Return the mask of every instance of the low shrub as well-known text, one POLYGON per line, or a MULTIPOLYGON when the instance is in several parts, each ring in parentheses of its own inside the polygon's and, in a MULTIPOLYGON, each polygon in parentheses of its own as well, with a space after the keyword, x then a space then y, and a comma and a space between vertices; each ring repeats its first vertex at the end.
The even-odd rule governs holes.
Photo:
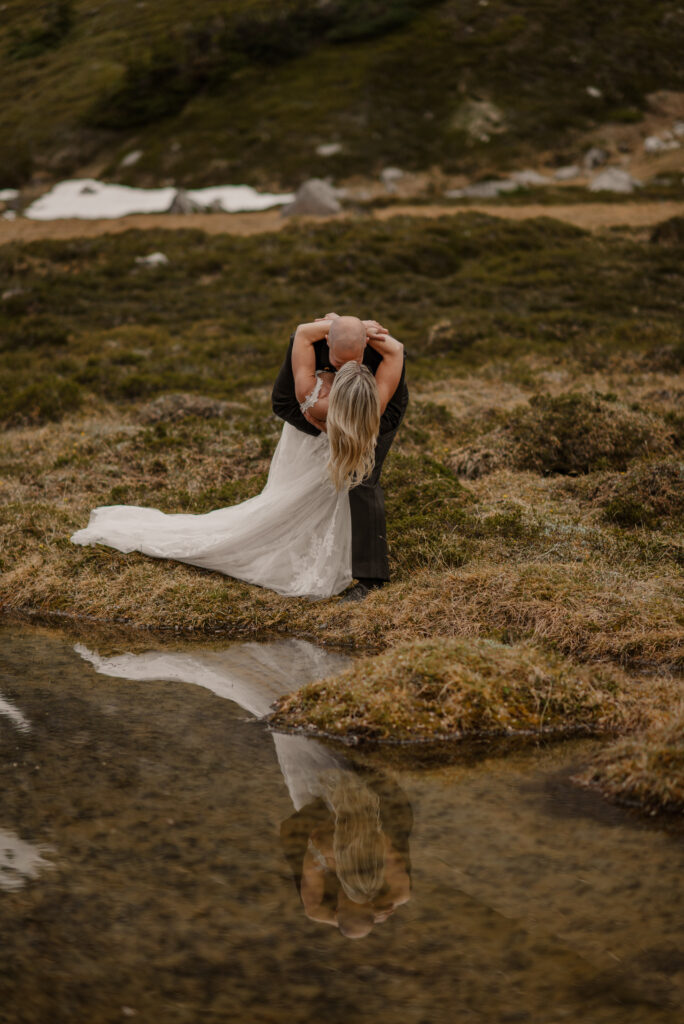
POLYGON ((532 396, 529 405, 513 409, 505 426, 452 453, 450 464, 457 474, 474 478, 503 465, 522 470, 531 470, 543 475, 558 474, 574 476, 607 469, 626 470, 632 459, 651 454, 667 454, 673 450, 673 432, 660 417, 627 406, 609 396, 570 392, 557 396, 542 394, 532 396))
POLYGON ((6 426, 34 424, 61 419, 66 413, 74 411, 81 406, 83 397, 82 391, 78 384, 71 380, 64 379, 56 375, 51 375, 25 387, 16 392, 0 396, 0 422, 4 421, 6 426))

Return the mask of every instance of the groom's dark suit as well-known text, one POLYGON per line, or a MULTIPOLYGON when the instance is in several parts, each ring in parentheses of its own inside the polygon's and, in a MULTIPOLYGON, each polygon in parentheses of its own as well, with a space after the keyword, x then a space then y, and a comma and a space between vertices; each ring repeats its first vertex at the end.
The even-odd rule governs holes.
MULTIPOLYGON (((402 369, 401 379, 382 416, 378 440, 376 444, 374 469, 370 477, 349 491, 352 531, 352 576, 357 579, 389 580, 384 497, 379 480, 383 463, 405 412, 408 401, 408 392, 405 380, 405 370, 402 369)), ((276 379, 272 394, 272 410, 282 419, 306 433, 316 436, 321 432, 306 420, 302 414, 296 395, 291 360, 294 335, 293 335, 283 364, 276 379)), ((314 344, 316 370, 336 370, 330 363, 327 341, 322 339, 314 344)), ((382 357, 367 344, 362 362, 375 374, 382 357)))

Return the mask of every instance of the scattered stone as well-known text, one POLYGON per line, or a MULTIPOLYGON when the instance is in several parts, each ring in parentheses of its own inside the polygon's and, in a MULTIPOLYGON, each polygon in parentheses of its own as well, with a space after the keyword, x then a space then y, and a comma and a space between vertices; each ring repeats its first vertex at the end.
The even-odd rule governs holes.
POLYGON ((381 181, 387 186, 394 184, 404 176, 404 171, 396 167, 386 167, 381 171, 380 176, 381 181))
POLYGON ((522 186, 541 186, 549 184, 552 179, 532 169, 526 169, 521 171, 517 171, 511 174, 511 180, 522 186))
POLYGON ((644 141, 644 149, 647 154, 657 154, 680 148, 680 143, 677 139, 672 137, 671 133, 667 132, 662 136, 653 135, 647 137, 644 141))
POLYGON ((190 197, 184 189, 178 189, 175 194, 169 207, 167 212, 171 214, 190 214, 203 211, 203 207, 190 197))
POLYGON ((89 185, 84 185, 79 191, 79 195, 92 195, 96 194, 97 190, 89 185))
POLYGON ((608 156, 607 152, 599 147, 591 147, 585 154, 583 160, 583 165, 586 170, 592 170, 606 163, 608 156))
POLYGON ((597 99, 601 98, 603 94, 601 89, 594 86, 587 86, 586 89, 587 94, 591 97, 597 99))
POLYGON ((190 393, 175 393, 162 395, 139 408, 137 414, 137 420, 144 424, 153 424, 163 421, 175 422, 192 417, 207 419, 219 418, 233 414, 243 414, 249 411, 249 406, 236 402, 224 401, 190 393))
POLYGON ((121 168, 126 168, 131 167, 138 163, 143 154, 142 150, 138 149, 130 152, 124 156, 120 163, 121 168))
POLYGON ((328 158, 339 154, 342 150, 342 144, 338 142, 318 145, 316 148, 316 154, 321 157, 328 158))
POLYGON ((282 216, 297 216, 301 215, 316 216, 327 216, 336 214, 341 211, 341 205, 338 198, 338 191, 329 183, 321 179, 313 178, 302 184, 296 194, 294 201, 282 208, 282 216))
POLYGON ((204 208, 206 212, 215 213, 220 213, 227 212, 220 198, 217 197, 210 203, 204 208))
POLYGON ((167 256, 161 252, 154 252, 144 256, 140 256, 135 259, 136 264, 147 267, 156 267, 166 265, 170 262, 167 256))
POLYGON ((451 124, 452 129, 458 131, 464 131, 472 141, 489 142, 492 135, 504 132, 506 128, 504 112, 488 100, 472 100, 468 99, 462 103, 459 109, 452 119, 451 124))
POLYGON ((574 164, 560 167, 555 171, 554 176, 555 180, 560 181, 565 181, 574 179, 581 175, 582 170, 579 165, 574 164))
POLYGON ((463 198, 472 198, 485 199, 496 198, 499 194, 515 191, 520 187, 518 182, 510 180, 496 180, 492 179, 479 182, 466 186, 461 189, 448 190, 445 194, 446 198, 456 199, 463 198))
POLYGON ((684 121, 677 121, 674 125, 672 131, 674 136, 680 139, 684 139, 684 121))
POLYGON ((8 188, 4 189, 0 189, 0 202, 10 202, 18 199, 20 194, 18 190, 13 188, 8 188))
POLYGON ((634 192, 635 188, 642 186, 642 182, 634 178, 626 171, 620 168, 614 167, 610 167, 595 176, 589 185, 589 191, 594 192, 606 191, 615 193, 630 194, 634 192))
POLYGON ((11 209, 6 209, 2 214, 2 219, 10 221, 17 219, 17 214, 15 210, 11 209))

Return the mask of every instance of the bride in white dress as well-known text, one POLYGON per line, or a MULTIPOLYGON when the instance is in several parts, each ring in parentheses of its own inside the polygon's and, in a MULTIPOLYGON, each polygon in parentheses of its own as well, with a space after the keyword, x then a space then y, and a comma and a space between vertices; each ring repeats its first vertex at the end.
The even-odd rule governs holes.
POLYGON ((124 505, 100 506, 93 510, 87 527, 72 534, 71 541, 83 545, 104 544, 126 553, 136 551, 158 558, 172 559, 204 567, 287 595, 320 599, 339 593, 351 583, 351 526, 348 491, 371 471, 381 414, 397 386, 403 363, 403 347, 374 321, 366 321, 367 341, 383 356, 375 377, 359 360, 346 361, 335 374, 315 370, 314 342, 327 337, 334 321, 357 320, 334 315, 297 327, 291 355, 296 395, 303 412, 322 429, 317 436, 306 434, 285 422, 262 493, 240 504, 202 514, 167 514, 158 509, 124 505))

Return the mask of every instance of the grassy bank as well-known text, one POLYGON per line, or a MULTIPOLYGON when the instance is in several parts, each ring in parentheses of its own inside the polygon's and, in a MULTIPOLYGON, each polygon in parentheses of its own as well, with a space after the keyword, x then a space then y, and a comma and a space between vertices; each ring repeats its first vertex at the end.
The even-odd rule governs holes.
MULTIPOLYGON (((684 337, 681 321, 684 251, 676 231, 662 245, 623 230, 591 235, 547 219, 517 223, 471 214, 434 220, 357 221, 288 227, 279 234, 242 238, 186 232, 133 232, 101 238, 5 245, 0 254, 6 284, 0 307, 0 411, 4 424, 0 462, 0 602, 6 613, 57 613, 174 631, 244 637, 286 632, 385 655, 363 668, 380 696, 398 646, 426 641, 447 654, 465 643, 475 661, 488 651, 489 667, 510 655, 533 713, 501 719, 510 695, 495 687, 486 714, 468 718, 479 677, 470 675, 467 688, 444 654, 444 698, 433 721, 436 731, 535 730, 548 680, 560 681, 559 700, 544 712, 545 725, 627 729, 652 714, 661 676, 675 695, 683 664, 682 578, 684 337), (385 469, 392 584, 359 605, 294 601, 199 569, 98 548, 77 549, 68 540, 96 504, 148 504, 170 512, 202 512, 245 499, 261 490, 281 426, 270 410, 269 390, 294 323, 335 307, 384 319, 406 343, 412 402, 385 469), (151 270, 135 260, 159 249, 169 264, 151 270)), ((339 732, 357 728, 352 707, 355 682, 349 677, 343 704, 318 702, 316 712, 339 732)), ((401 721, 386 717, 388 732, 412 729, 416 709, 409 699, 401 721)), ((295 697, 292 724, 304 724, 310 705, 295 697)))

